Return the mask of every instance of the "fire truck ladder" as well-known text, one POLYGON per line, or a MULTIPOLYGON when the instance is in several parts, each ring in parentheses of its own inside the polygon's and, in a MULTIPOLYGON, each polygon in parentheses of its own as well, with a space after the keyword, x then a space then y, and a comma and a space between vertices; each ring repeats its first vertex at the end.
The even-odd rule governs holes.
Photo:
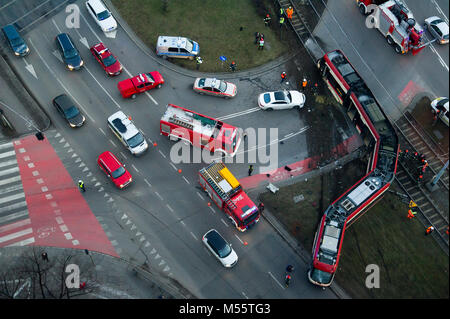
MULTIPOLYGON (((228 205, 230 207, 233 209, 236 209, 237 207, 233 201, 231 199, 228 194, 222 191, 222 190, 216 182, 211 176, 209 172, 205 169, 205 172, 204 170, 207 180, 207 181, 213 188, 216 192, 228 205)), ((217 174, 219 174, 218 172, 217 170, 217 174)), ((221 168, 222 169, 224 166, 221 168)))
POLYGON ((172 117, 171 116, 170 121, 173 123, 180 126, 188 129, 191 130, 193 129, 193 124, 188 123, 182 120, 172 117))

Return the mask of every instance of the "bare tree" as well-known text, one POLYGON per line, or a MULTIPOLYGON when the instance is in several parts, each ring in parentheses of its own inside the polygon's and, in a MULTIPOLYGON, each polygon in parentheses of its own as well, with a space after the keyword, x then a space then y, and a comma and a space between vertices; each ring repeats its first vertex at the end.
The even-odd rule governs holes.
POLYGON ((0 298, 52 299, 75 298, 88 295, 97 291, 99 287, 95 267, 91 259, 84 255, 81 251, 67 250, 63 250, 59 253, 51 257, 43 256, 44 249, 39 247, 31 247, 23 252, 24 253, 13 260, 8 260, 8 265, 1 265, 0 280, 0 298), (69 269, 75 267, 79 270, 79 274, 72 274, 69 269))

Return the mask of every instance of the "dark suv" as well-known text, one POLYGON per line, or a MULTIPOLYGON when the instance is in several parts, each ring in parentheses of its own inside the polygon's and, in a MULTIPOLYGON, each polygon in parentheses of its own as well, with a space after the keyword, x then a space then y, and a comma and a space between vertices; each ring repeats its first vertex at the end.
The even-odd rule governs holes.
POLYGON ((81 57, 70 36, 66 33, 62 33, 57 35, 55 39, 56 44, 60 52, 62 58, 66 66, 70 70, 79 70, 84 63, 81 57))
POLYGON ((7 40, 9 45, 12 49, 13 50, 15 55, 18 56, 25 56, 29 54, 30 50, 29 48, 16 29, 12 24, 11 24, 2 28, 3 33, 5 36, 7 40))

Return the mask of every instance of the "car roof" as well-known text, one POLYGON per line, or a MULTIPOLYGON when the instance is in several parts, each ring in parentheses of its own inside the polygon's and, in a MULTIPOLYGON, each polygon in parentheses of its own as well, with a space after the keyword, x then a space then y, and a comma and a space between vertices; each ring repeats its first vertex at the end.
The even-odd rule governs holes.
POLYGON ((284 101, 286 100, 286 96, 287 92, 283 91, 275 91, 274 93, 273 91, 274 100, 277 101, 284 101))
POLYGON ((60 33, 62 34, 58 34, 57 37, 58 41, 60 42, 64 49, 67 49, 68 47, 73 48, 74 46, 74 45, 71 40, 69 35, 66 33, 60 33))
POLYGON ((97 14, 104 11, 105 10, 107 10, 106 6, 104 5, 102 1, 98 0, 88 0, 88 2, 91 6, 93 9, 97 14))
POLYGON ((54 99, 63 110, 65 110, 75 105, 71 99, 65 94, 63 94, 54 98, 54 99))
POLYGON ((187 39, 186 37, 168 36, 159 36, 157 42, 158 46, 168 46, 181 48, 185 48, 186 46, 187 39))
POLYGON ((109 151, 106 151, 99 155, 98 161, 99 160, 100 161, 112 172, 118 168, 122 166, 122 165, 118 159, 116 158, 114 154, 109 151))
POLYGON ((208 86, 214 88, 219 88, 221 80, 219 80, 216 78, 205 78, 204 86, 208 86))
POLYGON ((17 30, 14 25, 11 24, 4 26, 2 29, 8 37, 10 37, 14 36, 14 38, 20 37, 20 36, 17 30))
POLYGON ((94 46, 93 47, 96 52, 100 54, 102 58, 105 58, 111 55, 110 49, 106 47, 103 43, 100 43, 94 46))
POLYGON ((212 229, 206 233, 205 236, 205 237, 211 245, 218 249, 219 249, 226 246, 228 244, 223 237, 219 234, 217 230, 213 229, 212 229))
POLYGON ((121 111, 117 111, 117 112, 108 117, 108 122, 109 122, 117 128, 122 135, 124 139, 128 140, 130 138, 136 135, 139 131, 136 127, 126 115, 121 111), (120 131, 123 130, 125 131, 120 131))

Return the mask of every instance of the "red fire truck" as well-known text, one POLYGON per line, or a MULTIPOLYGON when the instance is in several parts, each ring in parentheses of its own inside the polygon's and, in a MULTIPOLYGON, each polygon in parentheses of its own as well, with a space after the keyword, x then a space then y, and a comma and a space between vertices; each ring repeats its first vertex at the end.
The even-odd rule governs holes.
POLYGON ((225 212, 236 228, 242 232, 245 231, 253 226, 259 221, 260 213, 258 208, 243 190, 239 182, 222 162, 213 163, 199 171, 199 182, 202 187, 208 194, 211 199, 215 202, 217 206, 225 212))
POLYGON ((238 128, 227 124, 220 121, 173 104, 168 104, 167 108, 160 121, 160 134, 167 136, 172 140, 183 140, 197 147, 205 148, 209 150, 213 153, 217 151, 229 156, 233 157, 236 153, 239 147, 241 140, 241 134, 238 128))
POLYGON ((393 46, 395 51, 400 54, 407 54, 410 50, 414 56, 423 49, 426 45, 423 40, 424 29, 417 23, 413 16, 404 3, 399 0, 390 0, 380 4, 380 1, 368 0, 358 0, 357 3, 362 13, 371 13, 370 20, 372 26, 380 31, 386 39, 389 45, 393 46))

